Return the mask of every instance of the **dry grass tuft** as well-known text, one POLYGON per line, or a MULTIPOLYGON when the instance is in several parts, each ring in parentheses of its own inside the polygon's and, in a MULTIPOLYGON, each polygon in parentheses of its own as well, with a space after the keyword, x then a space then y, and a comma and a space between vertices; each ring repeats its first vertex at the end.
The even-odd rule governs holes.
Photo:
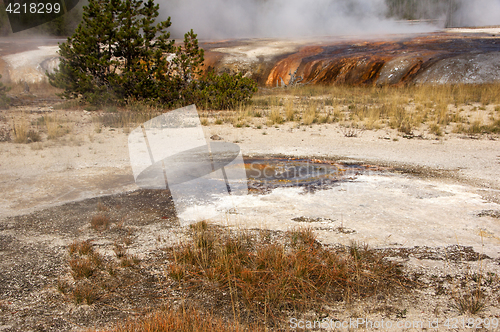
POLYGON ((95 271, 95 267, 92 261, 87 257, 77 257, 79 258, 74 258, 69 261, 69 265, 71 269, 73 277, 76 279, 87 278, 91 277, 94 273, 95 271))
POLYGON ((78 282, 73 290, 72 294, 75 304, 84 304, 91 305, 98 300, 100 294, 99 289, 95 286, 86 281, 81 281, 83 282, 78 282))
POLYGON ((103 203, 102 202, 98 202, 97 207, 98 211, 105 212, 109 210, 109 207, 103 203))
POLYGON ((183 308, 175 309, 167 308, 161 311, 155 312, 141 319, 133 320, 129 320, 108 331, 119 332, 133 332, 137 331, 150 332, 239 332, 249 331, 261 332, 265 331, 264 327, 254 324, 250 326, 246 326, 235 323, 228 324, 228 322, 214 316, 214 315, 189 307, 191 308, 183 308))
POLYGON ((14 142, 17 143, 25 143, 27 142, 28 134, 28 127, 27 123, 23 122, 14 122, 12 126, 14 135, 14 142))
POLYGON ((65 135, 71 132, 71 129, 68 125, 64 126, 62 124, 62 120, 56 117, 50 117, 46 116, 48 117, 43 117, 47 130, 47 138, 50 139, 56 139, 65 135))
POLYGON ((302 123, 305 125, 310 125, 316 122, 317 122, 317 105, 315 102, 311 102, 307 108, 302 119, 302 123))
POLYGON ((437 136, 443 136, 443 132, 439 123, 433 123, 429 125, 429 132, 437 136))
POLYGON ((107 215, 102 213, 97 213, 99 214, 94 215, 91 220, 91 227, 96 230, 99 231, 104 231, 108 229, 110 224, 110 219, 107 215))
POLYGON ((68 251, 70 255, 69 265, 74 279, 89 278, 93 275, 96 270, 101 266, 103 262, 103 258, 98 252, 94 251, 91 243, 89 240, 83 241, 78 241, 74 240, 68 247, 68 251))
POLYGON ((454 132, 465 133, 472 137, 482 134, 500 134, 500 120, 496 114, 500 108, 500 94, 494 92, 500 88, 500 84, 485 84, 479 85, 457 84, 455 85, 421 85, 394 87, 360 86, 337 85, 333 86, 311 86, 307 85, 284 90, 268 90, 258 93, 254 98, 254 108, 271 109, 268 113, 268 121, 270 125, 276 123, 270 117, 277 117, 277 112, 284 103, 284 116, 287 121, 296 121, 298 117, 294 110, 303 109, 300 120, 303 125, 310 125, 317 123, 326 123, 348 121, 368 130, 374 130, 383 128, 387 126, 397 130, 407 136, 413 136, 413 132, 423 124, 434 134, 439 136, 454 128, 454 132), (480 125, 471 124, 468 119, 472 111, 480 118, 480 125), (321 109, 323 102, 329 109, 326 115, 321 109), (446 127, 453 124, 452 128, 446 127))
POLYGON ((76 254, 83 255, 88 255, 92 253, 93 251, 91 242, 88 240, 84 241, 75 241, 70 244, 68 248, 69 254, 72 255, 76 254))
POLYGON ((268 126, 275 124, 282 124, 284 121, 284 119, 279 109, 275 108, 270 112, 268 126))
POLYGON ((285 115, 286 121, 294 121, 295 119, 296 112, 293 99, 290 98, 286 100, 285 105, 285 115))
POLYGON ((191 285, 189 289, 209 294, 232 304, 233 312, 242 308, 258 317, 259 321, 265 321, 265 316, 278 317, 282 310, 302 311, 319 307, 327 301, 349 301, 354 297, 364 297, 382 293, 388 293, 402 286, 405 281, 399 266, 388 261, 381 255, 365 247, 346 248, 331 250, 323 247, 317 242, 311 229, 296 229, 286 233, 286 241, 279 243, 270 243, 266 241, 256 241, 243 234, 215 231, 204 222, 192 226, 192 244, 175 247, 168 250, 170 257, 174 263, 170 265, 169 276, 182 284, 191 285))
POLYGON ((455 308, 462 314, 470 314, 475 315, 486 309, 487 305, 486 304, 486 298, 480 289, 476 287, 476 289, 469 290, 464 292, 463 291, 453 296, 454 301, 453 306, 455 308))

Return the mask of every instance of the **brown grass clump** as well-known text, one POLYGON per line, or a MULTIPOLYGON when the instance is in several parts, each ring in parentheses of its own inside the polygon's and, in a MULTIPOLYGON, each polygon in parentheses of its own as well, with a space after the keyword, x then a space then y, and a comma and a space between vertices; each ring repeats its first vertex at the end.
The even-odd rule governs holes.
POLYGON ((75 285, 71 285, 67 280, 60 278, 58 279, 57 288, 62 294, 71 296, 75 303, 76 304, 83 304, 92 305, 100 296, 101 290, 94 284, 95 278, 99 273, 99 269, 103 267, 104 259, 99 252, 93 250, 92 244, 89 240, 85 241, 78 241, 74 240, 68 247, 68 251, 70 258, 68 262, 75 285))
POLYGON ((69 261, 70 269, 71 267, 73 277, 76 279, 84 278, 88 278, 92 276, 95 270, 95 266, 94 265, 89 258, 74 258, 69 261))
POLYGON ((388 261, 381 255, 370 249, 356 245, 350 247, 333 250, 325 248, 316 241, 313 232, 309 229, 294 230, 286 234, 285 240, 279 243, 256 242, 244 234, 237 235, 226 232, 215 232, 204 222, 192 226, 193 244, 174 247, 168 251, 173 262, 169 269, 169 276, 173 279, 216 297, 231 303, 234 316, 239 308, 243 307, 263 320, 267 317, 278 317, 282 310, 295 310, 303 312, 308 309, 318 307, 327 301, 349 301, 354 297, 364 297, 393 291, 403 285, 405 281, 399 266, 388 261))
POLYGON ((91 253, 93 251, 91 242, 89 240, 83 241, 76 241, 76 240, 70 244, 68 248, 69 254, 72 255, 76 254, 83 255, 87 255, 91 253))
POLYGON ((89 240, 83 241, 78 241, 74 240, 68 247, 68 252, 70 255, 69 265, 74 279, 89 278, 93 275, 96 270, 101 266, 103 262, 103 258, 98 252, 94 251, 91 243, 89 240))
POLYGON ((104 231, 108 229, 109 227, 110 222, 110 218, 106 215, 101 213, 97 213, 99 214, 94 215, 91 220, 91 227, 96 230, 99 231, 104 231))
POLYGON ((91 305, 98 300, 100 294, 99 289, 95 286, 85 281, 76 284, 75 288, 73 290, 72 294, 75 304, 84 304, 91 305))
POLYGON ((237 332, 251 331, 260 332, 266 331, 263 327, 258 325, 245 326, 238 324, 229 324, 228 322, 216 317, 211 314, 192 308, 186 308, 174 309, 168 308, 164 310, 155 312, 142 319, 136 320, 129 320, 108 331, 119 332, 133 332, 137 331, 150 332, 237 332))

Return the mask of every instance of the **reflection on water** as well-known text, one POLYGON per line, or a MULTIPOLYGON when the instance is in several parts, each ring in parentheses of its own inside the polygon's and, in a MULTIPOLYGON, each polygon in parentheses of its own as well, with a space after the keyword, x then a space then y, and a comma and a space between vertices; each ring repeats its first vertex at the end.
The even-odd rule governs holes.
POLYGON ((329 160, 324 160, 301 158, 258 157, 247 157, 245 160, 245 167, 248 180, 248 189, 253 192, 266 193, 278 187, 304 187, 305 191, 309 192, 330 187, 341 181, 345 181, 354 180, 357 175, 369 172, 382 171, 379 167, 369 165, 351 164, 344 164, 329 160))

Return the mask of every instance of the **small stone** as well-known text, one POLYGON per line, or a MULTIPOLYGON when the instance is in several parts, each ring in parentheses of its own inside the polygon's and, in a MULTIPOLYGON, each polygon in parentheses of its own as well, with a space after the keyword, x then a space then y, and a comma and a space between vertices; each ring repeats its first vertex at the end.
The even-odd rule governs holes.
POLYGON ((213 135, 209 138, 212 140, 221 140, 223 139, 219 136, 217 135, 213 135))

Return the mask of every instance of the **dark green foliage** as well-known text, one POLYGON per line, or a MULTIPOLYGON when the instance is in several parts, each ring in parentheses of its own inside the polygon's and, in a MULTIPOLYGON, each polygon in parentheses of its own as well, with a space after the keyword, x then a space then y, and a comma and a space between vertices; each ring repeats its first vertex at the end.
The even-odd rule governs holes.
MULTIPOLYGON (((0 82, 0 109, 7 109, 9 108, 10 100, 8 96, 7 98, 6 92, 10 90, 11 89, 3 85, 4 84, 0 82)), ((0 79, 2 76, 3 75, 0 75, 0 79)))
POLYGON ((58 71, 53 74, 48 74, 50 83, 55 86, 64 89, 62 96, 68 98, 80 98, 85 102, 98 106, 117 103, 122 104, 132 101, 148 101, 170 106, 188 105, 195 102, 200 106, 208 105, 212 108, 231 108, 250 98, 256 90, 256 83, 239 75, 226 75, 217 76, 212 73, 201 79, 204 52, 198 45, 197 36, 192 30, 185 34, 184 43, 177 47, 166 30, 171 25, 170 18, 157 24, 159 6, 152 0, 88 0, 88 6, 84 7, 83 19, 73 36, 60 46, 61 63, 58 71))
POLYGON ((155 81, 163 78, 167 71, 167 63, 162 54, 173 51, 173 42, 168 40, 169 36, 166 30, 170 25, 169 19, 154 25, 159 6, 154 4, 154 0, 149 0, 145 3, 139 0, 112 0, 108 1, 98 0, 90 0, 88 6, 84 7, 83 20, 72 37, 68 38, 67 42, 60 45, 60 54, 62 58, 58 73, 48 75, 50 83, 65 90, 63 96, 67 98, 75 98, 80 97, 86 102, 96 105, 102 105, 126 100, 130 98, 143 99, 146 95, 153 98, 158 97, 158 88, 155 81))
POLYGON ((249 100, 256 91, 257 93, 257 85, 255 81, 249 78, 242 77, 241 73, 232 75, 225 73, 218 75, 211 71, 204 78, 197 83, 196 90, 193 92, 196 103, 207 109, 234 109, 239 105, 249 100))

